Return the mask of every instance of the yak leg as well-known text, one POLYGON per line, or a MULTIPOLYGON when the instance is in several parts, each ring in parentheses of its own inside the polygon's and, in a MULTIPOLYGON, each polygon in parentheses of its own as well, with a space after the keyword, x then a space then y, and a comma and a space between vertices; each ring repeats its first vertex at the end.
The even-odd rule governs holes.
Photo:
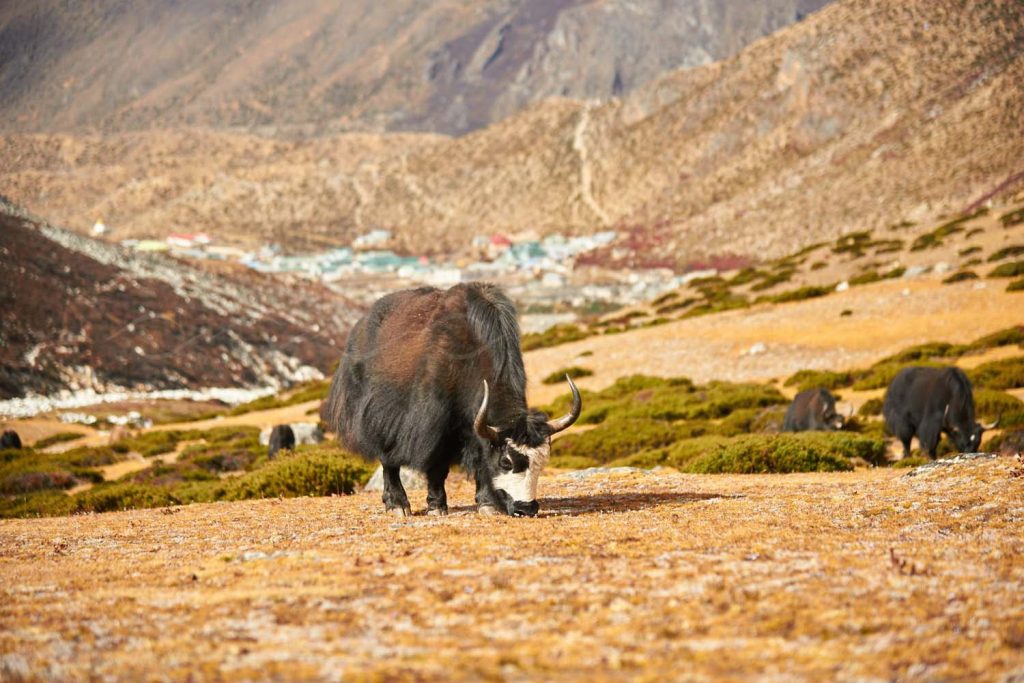
POLYGON ((934 460, 937 456, 937 447, 941 438, 941 421, 933 418, 927 418, 918 426, 917 435, 922 450, 928 453, 929 457, 934 460))
POLYGON ((475 475, 476 487, 475 502, 477 503, 479 513, 486 515, 494 515, 499 514, 499 509, 492 483, 488 480, 484 474, 478 473, 475 475))
POLYGON ((383 466, 383 492, 382 499, 387 511, 393 514, 401 516, 411 516, 411 507, 400 477, 400 467, 383 466))
POLYGON ((427 472, 427 482, 428 486, 427 501, 427 515, 439 515, 443 516, 448 514, 447 500, 445 486, 446 479, 449 473, 450 465, 446 462, 439 464, 427 472))

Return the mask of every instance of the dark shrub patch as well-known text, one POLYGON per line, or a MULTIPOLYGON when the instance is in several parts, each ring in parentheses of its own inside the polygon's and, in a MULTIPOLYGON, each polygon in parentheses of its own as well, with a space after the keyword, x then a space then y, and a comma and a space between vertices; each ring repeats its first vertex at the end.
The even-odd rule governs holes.
POLYGON ((983 249, 979 246, 970 246, 962 249, 958 252, 959 256, 963 257, 968 256, 974 254, 980 253, 983 249))
POLYGON ((872 398, 864 402, 864 403, 858 411, 858 415, 865 417, 878 416, 882 414, 883 398, 872 398))
POLYGON ((551 385, 565 382, 566 374, 575 379, 591 376, 593 375, 593 371, 587 368, 578 366, 570 366, 556 371, 545 377, 542 381, 544 384, 551 385))
POLYGON ((1024 387, 1024 357, 1014 357, 985 363, 975 368, 966 371, 969 378, 974 386, 990 389, 1007 389, 1024 387))
POLYGON ((677 426, 669 422, 647 418, 632 418, 610 417, 592 430, 568 434, 555 442, 552 450, 562 457, 570 456, 584 458, 601 464, 645 450, 669 445, 681 439, 701 435, 711 428, 706 424, 704 431, 696 430, 685 424, 677 426))
POLYGON ((43 490, 38 492, 16 495, 0 496, 0 518, 58 516, 69 515, 73 510, 73 498, 62 491, 56 490, 43 490))
POLYGON ((968 280, 972 280, 979 279, 977 274, 969 270, 964 270, 951 274, 942 280, 942 284, 951 284, 968 280))
POLYGON ((1015 325, 982 337, 972 342, 965 347, 964 352, 970 352, 983 350, 1016 344, 1024 348, 1024 325, 1015 325))
POLYGON ((106 512, 130 509, 160 507, 175 504, 179 502, 168 489, 151 485, 128 482, 112 482, 99 484, 91 489, 75 496, 73 511, 78 512, 106 512))
POLYGON ((851 372, 835 372, 824 370, 814 370, 806 369, 797 372, 785 381, 785 386, 796 386, 798 392, 817 387, 821 387, 832 390, 850 386, 855 381, 851 372))
POLYGON ((1015 226, 1024 222, 1024 208, 1020 208, 1005 214, 1000 217, 1000 221, 1005 229, 1007 228, 1015 226))
POLYGON ((785 269, 772 274, 764 274, 759 282, 751 286, 751 291, 763 291, 771 288, 777 285, 790 281, 795 271, 794 269, 785 269))
POLYGON ((1012 257, 1024 255, 1024 245, 1011 245, 1000 249, 991 254, 987 259, 990 263, 1012 257))
POLYGON ((76 432, 60 432, 38 440, 33 444, 33 448, 37 450, 42 450, 50 446, 83 438, 83 434, 76 432))
POLYGON ((763 301, 774 303, 784 303, 798 301, 825 296, 835 290, 835 284, 823 286, 806 286, 793 290, 774 295, 758 297, 754 303, 759 303, 763 301))
POLYGON ((1024 261, 1016 261, 1002 264, 990 272, 987 277, 992 278, 1014 278, 1024 275, 1024 261))
POLYGON ((587 338, 591 336, 590 332, 574 324, 558 324, 541 333, 531 333, 523 335, 521 339, 521 345, 524 352, 558 345, 587 338))
POLYGON ((1008 285, 1006 289, 1007 292, 1011 292, 1024 291, 1024 276, 1022 278, 1015 280, 1008 285))

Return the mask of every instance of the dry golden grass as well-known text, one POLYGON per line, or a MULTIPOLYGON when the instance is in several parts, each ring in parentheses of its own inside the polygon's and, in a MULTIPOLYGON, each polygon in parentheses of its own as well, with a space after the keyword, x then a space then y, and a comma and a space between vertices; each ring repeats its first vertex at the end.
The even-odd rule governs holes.
POLYGON ((549 476, 542 483, 542 515, 534 520, 482 517, 469 510, 473 490, 462 479, 449 485, 454 514, 446 518, 418 516, 399 521, 384 514, 376 494, 324 499, 270 500, 65 518, 0 521, 0 678, 119 679, 525 680, 805 679, 998 680, 1010 672, 1024 673, 1024 544, 1019 529, 1024 510, 1024 471, 1014 458, 962 463, 912 477, 890 470, 787 476, 686 476, 670 472, 549 476))

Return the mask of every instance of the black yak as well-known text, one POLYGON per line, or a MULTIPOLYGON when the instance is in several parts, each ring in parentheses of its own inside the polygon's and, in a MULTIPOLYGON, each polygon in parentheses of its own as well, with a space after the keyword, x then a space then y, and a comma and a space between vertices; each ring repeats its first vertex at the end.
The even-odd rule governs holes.
POLYGON ((835 410, 835 399, 830 392, 823 388, 819 387, 805 390, 797 394, 788 408, 784 418, 783 431, 791 432, 806 431, 839 430, 843 428, 845 419, 835 410))
POLYGON ((958 368, 909 367, 901 370, 891 382, 886 393, 882 410, 888 430, 903 443, 904 457, 909 457, 911 440, 916 435, 922 449, 934 460, 942 432, 949 434, 959 452, 972 452, 980 446, 983 431, 997 427, 998 419, 988 426, 975 422, 974 403, 971 384, 964 372, 958 368))
POLYGON ((287 424, 282 424, 274 427, 270 434, 268 450, 268 458, 273 459, 279 450, 294 450, 296 444, 296 440, 294 432, 291 426, 287 424))
POLYGON ((550 454, 550 436, 571 426, 581 413, 581 397, 571 378, 572 408, 567 415, 551 421, 545 413, 526 407, 526 376, 520 348, 520 336, 514 305, 497 286, 482 283, 459 284, 445 291, 429 287, 397 292, 381 298, 353 328, 322 413, 346 447, 368 458, 380 459, 384 472, 383 501, 387 511, 405 516, 412 512, 399 476, 402 466, 424 471, 428 481, 427 514, 447 514, 445 483, 451 465, 459 463, 475 477, 478 511, 487 515, 499 512, 515 516, 537 515, 536 484, 550 454))
POLYGON ((22 442, 17 432, 10 430, 5 430, 0 437, 0 450, 11 449, 22 449, 22 442))

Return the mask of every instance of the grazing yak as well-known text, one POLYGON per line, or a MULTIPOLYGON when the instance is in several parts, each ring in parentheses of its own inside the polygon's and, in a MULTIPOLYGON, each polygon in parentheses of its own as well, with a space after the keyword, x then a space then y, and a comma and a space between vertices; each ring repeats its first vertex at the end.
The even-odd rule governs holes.
POLYGON ((837 413, 835 407, 836 400, 830 392, 823 388, 819 387, 805 390, 797 394, 788 408, 784 418, 783 431, 789 432, 808 431, 839 430, 843 428, 845 420, 842 415, 837 413))
POLYGON ((958 368, 909 367, 901 370, 891 382, 886 393, 882 410, 888 430, 903 443, 905 457, 909 457, 911 440, 916 435, 922 448, 933 460, 936 456, 936 450, 943 432, 949 435, 960 452, 972 452, 980 446, 983 431, 997 427, 998 419, 990 425, 982 425, 975 421, 972 387, 965 373, 958 368))
POLYGON ((379 459, 384 470, 383 502, 389 513, 411 515, 409 500, 399 478, 402 466, 424 471, 428 482, 427 514, 447 515, 445 483, 451 465, 459 463, 475 477, 478 512, 485 514, 503 513, 514 516, 535 516, 540 508, 535 496, 538 477, 550 456, 550 436, 573 425, 582 410, 580 392, 567 376, 573 397, 570 413, 555 420, 526 406, 526 378, 514 305, 498 287, 483 283, 467 283, 444 291, 429 287, 392 293, 378 300, 352 330, 322 413, 345 446, 365 457, 379 459))
POLYGON ((17 432, 10 430, 5 430, 0 437, 0 450, 11 449, 22 449, 22 442, 17 432))
POLYGON ((268 452, 268 458, 273 459, 279 450, 294 450, 296 443, 295 433, 289 424, 276 425, 271 432, 269 439, 268 452))

